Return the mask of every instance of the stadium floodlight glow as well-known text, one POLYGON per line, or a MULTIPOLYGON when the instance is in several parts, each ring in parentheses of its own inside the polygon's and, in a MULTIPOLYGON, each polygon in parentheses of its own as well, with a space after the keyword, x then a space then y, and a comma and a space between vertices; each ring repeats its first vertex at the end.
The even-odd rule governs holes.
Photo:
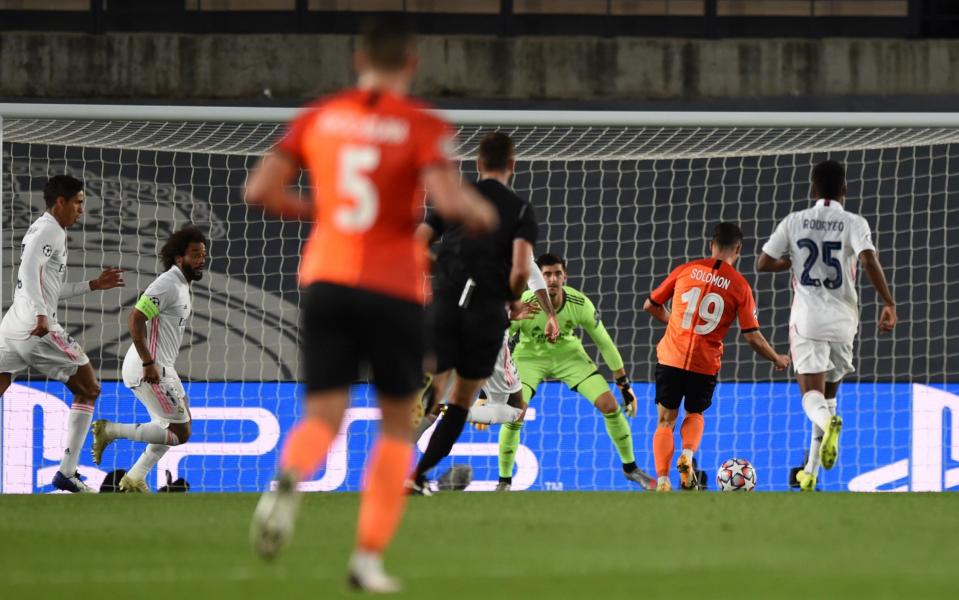
MULTIPOLYGON (((747 238, 739 268, 755 288, 762 329, 778 349, 787 347, 790 294, 788 277, 754 273, 754 254, 786 213, 808 205, 810 166, 828 156, 847 164, 851 208, 869 220, 878 252, 898 301, 901 324, 892 336, 879 336, 875 329, 876 299, 871 287, 862 291, 863 321, 857 346, 856 372, 840 390, 839 407, 847 422, 839 468, 822 476, 829 489, 941 489, 959 486, 954 469, 956 430, 948 419, 959 379, 953 299, 959 295, 959 207, 953 197, 959 188, 959 113, 818 113, 556 111, 442 111, 457 127, 456 150, 466 177, 474 177, 474 156, 483 133, 498 128, 514 137, 519 160, 512 186, 535 206, 541 225, 538 252, 552 251, 568 258, 570 283, 593 299, 638 386, 652 379, 655 345, 663 331, 641 311, 648 292, 677 264, 704 255, 708 230, 721 219, 741 223, 747 238), (917 438, 916 423, 925 423, 945 444, 917 438)), ((138 293, 158 273, 157 246, 173 228, 193 221, 208 233, 210 256, 206 276, 194 286, 194 317, 177 370, 196 388, 195 406, 212 409, 252 409, 246 414, 285 427, 300 413, 297 392, 276 382, 296 381, 298 370, 296 265, 308 225, 276 222, 242 203, 242 188, 248 169, 274 142, 295 108, 0 104, 0 266, 0 306, 8 308, 16 278, 20 238, 43 208, 42 189, 49 175, 66 172, 86 181, 87 211, 82 222, 68 233, 70 281, 92 276, 104 266, 124 266, 128 287, 72 300, 59 319, 82 342, 102 381, 115 381, 127 346, 126 315, 138 293)), ((766 384, 784 380, 730 335, 717 393, 737 408, 707 413, 703 456, 743 456, 758 466, 763 485, 783 485, 789 467, 799 466, 808 443, 808 427, 795 390, 766 384)), ((601 421, 586 401, 539 395, 532 403, 548 436, 529 432, 527 474, 534 489, 601 489, 620 474, 614 458, 597 459, 607 444, 601 421), (549 429, 562 410, 562 428, 549 429)), ((255 421, 206 419, 189 444, 235 444, 250 457, 217 456, 215 445, 195 448, 209 454, 179 454, 178 470, 208 469, 202 490, 246 489, 251 476, 264 484, 273 475, 272 432, 259 440, 255 421)), ((6 424, 30 419, 5 398, 3 460, 29 461, 34 477, 56 451, 62 408, 48 397, 33 405, 19 388, 18 405, 43 416, 43 436, 17 436, 6 424)), ((138 408, 122 386, 105 385, 100 417, 128 422, 138 408)), ((632 424, 639 465, 651 468, 652 401, 632 424)), ((464 447, 457 460, 480 470, 495 462, 489 446, 464 447)), ((352 481, 350 473, 318 473, 316 489, 342 489, 352 481)), ((350 448, 362 447, 372 413, 358 412, 349 439, 350 448)), ((330 464, 356 469, 353 458, 338 456, 330 464)), ((24 374, 17 382, 37 386, 36 376, 24 374)), ((48 393, 62 400, 67 397, 54 383, 48 393)), ((495 434, 470 443, 495 444, 495 434)))

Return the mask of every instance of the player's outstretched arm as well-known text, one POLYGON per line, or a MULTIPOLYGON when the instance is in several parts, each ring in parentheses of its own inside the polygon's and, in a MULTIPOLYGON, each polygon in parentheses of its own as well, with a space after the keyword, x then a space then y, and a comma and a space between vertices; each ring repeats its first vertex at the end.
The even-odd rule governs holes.
POLYGON ((509 283, 513 298, 519 298, 527 287, 528 282, 530 275, 530 270, 528 257, 532 251, 532 244, 528 241, 524 239, 513 239, 513 245, 512 264, 509 279, 509 283))
POLYGON ((770 345, 761 332, 757 330, 752 331, 745 332, 744 336, 747 342, 755 352, 773 363, 776 371, 784 371, 790 365, 790 356, 778 354, 770 345))
POLYGON ((670 312, 664 305, 656 303, 651 299, 647 297, 643 309, 658 321, 664 324, 668 324, 670 317, 670 312))
POLYGON ((555 308, 552 303, 548 295, 546 282, 531 252, 529 256, 529 264, 530 274, 527 282, 529 289, 533 291, 536 296, 539 306, 547 313, 547 322, 543 332, 548 342, 553 343, 558 339, 561 332, 556 314, 555 308))
POLYGON ((450 165, 438 165, 426 169, 422 176, 423 183, 429 195, 433 207, 444 220, 462 223, 467 230, 476 233, 481 233, 494 230, 499 221, 495 208, 474 189, 461 183, 458 172, 450 165))
POLYGON ((859 256, 861 264, 874 288, 882 299, 884 304, 879 317, 878 325, 880 332, 891 332, 898 320, 895 303, 882 268, 875 251, 871 250, 864 250, 859 256))
POLYGON ((780 272, 789 270, 791 267, 791 261, 788 257, 774 258, 763 252, 761 252, 757 259, 756 267, 758 272, 780 272))
POLYGON ((122 274, 124 269, 111 267, 106 269, 95 279, 88 281, 74 282, 64 284, 60 291, 59 300, 64 300, 75 296, 84 294, 94 291, 111 289, 125 286, 122 274))
POLYGON ((313 206, 301 198, 299 194, 290 191, 287 186, 298 176, 299 168, 297 162, 282 152, 272 151, 260 160, 249 175, 245 187, 245 200, 249 205, 262 207, 267 212, 285 219, 307 221, 313 219, 313 206))
POLYGON ((128 319, 128 329, 131 335, 132 342, 143 364, 144 380, 148 383, 159 383, 159 372, 155 364, 153 356, 150 352, 146 340, 146 322, 160 313, 159 309, 148 296, 144 295, 130 312, 128 319))

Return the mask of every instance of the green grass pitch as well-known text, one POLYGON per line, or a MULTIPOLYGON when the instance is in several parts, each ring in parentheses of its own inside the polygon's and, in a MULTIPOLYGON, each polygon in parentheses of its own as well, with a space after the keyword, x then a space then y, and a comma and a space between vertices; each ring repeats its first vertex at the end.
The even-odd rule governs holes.
MULTIPOLYGON (((431 498, 412 498, 403 528, 387 556, 387 568, 406 583, 405 597, 421 599, 580 598, 595 600, 614 598, 952 598, 959 588, 959 494, 740 494, 546 493, 470 494, 450 492, 431 498)), ((358 497, 353 494, 308 494, 305 500, 295 541, 274 564, 263 564, 252 555, 246 534, 256 496, 243 494, 187 494, 162 496, 0 496, 0 598, 199 598, 208 599, 325 598, 351 595, 344 586, 344 566, 352 542, 358 497)))

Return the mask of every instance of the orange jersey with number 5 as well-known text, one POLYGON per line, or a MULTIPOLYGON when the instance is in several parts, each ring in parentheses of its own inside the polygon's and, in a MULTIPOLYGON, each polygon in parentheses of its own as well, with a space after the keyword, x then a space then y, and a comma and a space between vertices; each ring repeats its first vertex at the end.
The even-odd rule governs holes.
POLYGON ((723 352, 723 339, 734 320, 738 318, 742 332, 756 331, 759 327, 754 297, 750 285, 740 273, 726 262, 715 259, 702 259, 687 263, 673 270, 664 282, 651 293, 650 300, 660 306, 672 301, 671 314, 665 335, 657 346, 657 357, 660 364, 708 375, 716 375, 720 369, 723 352))
POLYGON ((314 222, 310 236, 304 248, 299 270, 301 288, 318 281, 365 289, 423 304, 426 294, 426 247, 414 238, 415 227, 422 221, 424 196, 420 181, 421 173, 429 167, 447 164, 451 133, 447 123, 426 111, 427 106, 390 92, 354 89, 329 97, 308 109, 293 121, 276 149, 293 158, 308 172, 314 203, 314 222))

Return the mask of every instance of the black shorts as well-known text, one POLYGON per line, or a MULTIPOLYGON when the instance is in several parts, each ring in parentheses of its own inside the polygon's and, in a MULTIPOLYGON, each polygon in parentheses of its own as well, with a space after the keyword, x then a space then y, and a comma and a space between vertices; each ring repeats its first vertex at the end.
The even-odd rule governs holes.
POLYGON ((436 372, 440 374, 453 368, 459 376, 468 379, 484 379, 492 375, 497 357, 502 346, 505 331, 509 324, 505 302, 473 302, 466 308, 458 307, 458 298, 438 294, 427 309, 430 350, 436 361, 436 372))
POLYGON ((711 406, 713 393, 717 382, 717 376, 697 373, 657 363, 655 372, 656 380, 656 403, 670 410, 677 410, 685 398, 684 406, 687 413, 702 413, 711 406))
POLYGON ((314 283, 301 291, 301 325, 299 335, 303 375, 307 391, 322 391, 348 386, 358 380, 361 365, 368 363, 376 389, 383 394, 398 396, 413 393, 422 387, 424 346, 424 309, 418 304, 366 290, 326 283, 314 283))

